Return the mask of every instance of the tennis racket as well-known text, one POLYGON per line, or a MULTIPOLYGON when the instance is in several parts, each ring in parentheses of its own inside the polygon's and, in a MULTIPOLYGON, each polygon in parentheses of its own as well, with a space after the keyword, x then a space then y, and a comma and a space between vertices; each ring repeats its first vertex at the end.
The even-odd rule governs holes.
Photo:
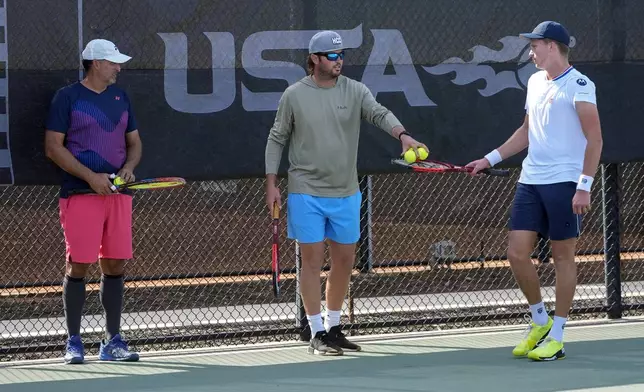
MULTIPOLYGON (((461 172, 470 173, 472 172, 472 168, 463 167, 444 162, 433 160, 426 160, 409 163, 402 159, 393 159, 392 163, 408 168, 416 172, 435 173, 461 172)), ((478 172, 480 173, 492 176, 508 177, 510 175, 510 171, 506 169, 496 169, 488 168, 478 172)))
MULTIPOLYGON (((111 188, 115 192, 126 190, 154 190, 175 188, 182 187, 186 184, 186 180, 180 177, 158 177, 145 179, 127 183, 122 183, 122 180, 114 174, 110 174, 109 178, 111 179, 113 184, 111 188)), ((91 189, 77 189, 73 190, 70 190, 69 194, 91 194, 96 193, 91 189)))
POLYGON ((272 215, 272 276, 273 291, 276 298, 279 298, 280 294, 280 279, 279 248, 279 225, 280 211, 278 203, 274 202, 273 206, 272 215))

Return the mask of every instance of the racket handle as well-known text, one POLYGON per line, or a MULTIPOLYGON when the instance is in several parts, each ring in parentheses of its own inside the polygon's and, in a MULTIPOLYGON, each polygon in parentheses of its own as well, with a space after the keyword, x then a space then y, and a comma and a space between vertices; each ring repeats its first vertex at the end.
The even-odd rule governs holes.
POLYGON ((67 194, 71 196, 72 195, 91 194, 96 194, 96 192, 91 189, 72 189, 67 192, 67 194))
POLYGON ((279 219, 280 213, 279 205, 278 202, 274 202, 273 205, 272 213, 273 219, 279 219))
POLYGON ((506 169, 492 169, 488 168, 481 171, 483 173, 487 175, 503 177, 507 177, 510 176, 510 171, 506 169))

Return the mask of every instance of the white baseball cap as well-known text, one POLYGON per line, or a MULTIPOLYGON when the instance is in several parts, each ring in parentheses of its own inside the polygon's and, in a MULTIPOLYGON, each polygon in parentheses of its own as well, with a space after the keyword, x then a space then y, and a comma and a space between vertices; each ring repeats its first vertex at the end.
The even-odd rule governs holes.
POLYGON ((83 60, 106 60, 120 64, 130 61, 131 57, 121 53, 113 42, 103 39, 94 39, 88 43, 82 53, 83 60))

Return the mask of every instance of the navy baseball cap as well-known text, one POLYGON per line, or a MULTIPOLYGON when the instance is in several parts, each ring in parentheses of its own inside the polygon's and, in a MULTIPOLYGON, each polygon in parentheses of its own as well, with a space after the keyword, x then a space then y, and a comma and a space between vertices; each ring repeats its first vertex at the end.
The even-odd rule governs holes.
POLYGON ((567 46, 570 46, 570 36, 568 32, 564 26, 559 23, 552 21, 544 21, 535 27, 532 33, 526 33, 520 34, 520 36, 529 39, 550 39, 562 43, 567 46))

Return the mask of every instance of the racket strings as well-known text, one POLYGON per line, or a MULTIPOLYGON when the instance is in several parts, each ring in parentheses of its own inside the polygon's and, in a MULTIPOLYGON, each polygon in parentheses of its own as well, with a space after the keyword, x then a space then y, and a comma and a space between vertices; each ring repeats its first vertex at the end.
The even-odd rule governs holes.
POLYGON ((186 181, 181 178, 166 178, 161 179, 157 179, 145 180, 137 182, 130 184, 125 184, 124 187, 128 189, 157 189, 170 188, 181 187, 185 185, 186 181))
POLYGON ((450 168, 450 166, 429 161, 420 161, 412 164, 412 165, 420 167, 428 168, 441 169, 445 169, 450 168))

